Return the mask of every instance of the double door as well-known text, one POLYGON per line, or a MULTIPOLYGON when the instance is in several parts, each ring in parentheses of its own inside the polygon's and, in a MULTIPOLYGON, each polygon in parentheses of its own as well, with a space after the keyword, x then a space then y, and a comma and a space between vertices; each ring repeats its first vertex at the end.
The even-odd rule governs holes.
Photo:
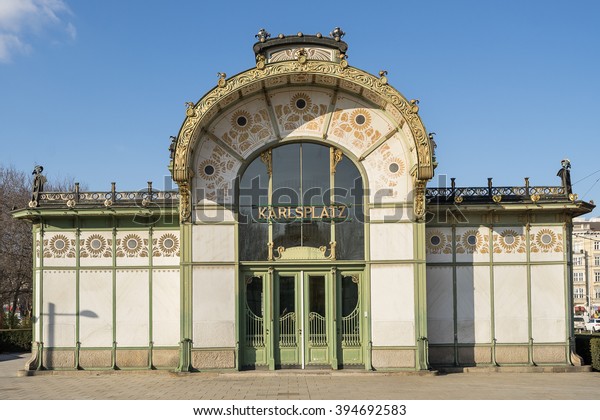
POLYGON ((364 342, 364 321, 361 310, 361 272, 302 270, 275 270, 270 272, 243 272, 241 277, 240 336, 241 364, 246 368, 267 367, 271 369, 288 368, 321 368, 358 367, 363 366, 364 342))

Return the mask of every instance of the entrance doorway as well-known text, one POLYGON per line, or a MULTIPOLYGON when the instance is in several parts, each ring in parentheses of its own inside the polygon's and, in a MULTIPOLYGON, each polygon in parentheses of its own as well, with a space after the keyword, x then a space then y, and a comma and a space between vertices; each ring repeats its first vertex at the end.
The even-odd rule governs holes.
POLYGON ((295 369, 364 367, 364 320, 362 309, 362 284, 360 271, 324 270, 282 270, 243 272, 241 278, 240 309, 240 339, 241 363, 244 368, 295 369))

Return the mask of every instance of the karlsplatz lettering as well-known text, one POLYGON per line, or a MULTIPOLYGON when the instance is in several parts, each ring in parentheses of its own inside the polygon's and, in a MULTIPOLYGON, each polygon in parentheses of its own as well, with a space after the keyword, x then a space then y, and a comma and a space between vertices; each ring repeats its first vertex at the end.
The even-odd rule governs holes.
POLYGON ((344 205, 333 205, 329 206, 299 206, 295 207, 289 206, 262 206, 258 207, 258 221, 278 221, 311 220, 336 220, 334 221, 345 220, 348 216, 348 207, 344 205))

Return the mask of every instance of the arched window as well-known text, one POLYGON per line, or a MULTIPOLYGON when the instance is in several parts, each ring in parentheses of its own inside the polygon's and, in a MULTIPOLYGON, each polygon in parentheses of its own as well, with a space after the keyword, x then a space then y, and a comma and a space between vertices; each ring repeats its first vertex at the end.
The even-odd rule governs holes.
POLYGON ((256 261, 267 260, 272 254, 269 249, 304 247, 318 249, 324 247, 337 259, 348 260, 364 260, 363 189, 362 178, 356 166, 336 148, 310 143, 294 143, 273 148, 264 152, 248 165, 239 183, 239 230, 240 260, 245 261, 256 261))

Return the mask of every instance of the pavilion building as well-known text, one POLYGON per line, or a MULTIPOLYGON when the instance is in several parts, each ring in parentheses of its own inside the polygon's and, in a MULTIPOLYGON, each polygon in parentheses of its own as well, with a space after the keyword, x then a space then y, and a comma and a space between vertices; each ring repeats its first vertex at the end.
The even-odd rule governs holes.
POLYGON ((34 247, 34 344, 28 369, 171 369, 183 371, 214 369, 347 368, 415 371, 447 366, 570 366, 581 362, 573 353, 571 220, 594 208, 571 192, 567 165, 559 187, 522 186, 461 188, 427 188, 436 168, 435 143, 420 119, 418 100, 408 100, 389 84, 385 71, 375 76, 348 64, 343 32, 337 28, 329 36, 300 34, 272 38, 262 29, 254 46, 255 66, 230 78, 221 73, 216 86, 195 103, 188 103, 185 119, 171 146, 170 172, 179 190, 165 193, 151 188, 136 192, 80 192, 44 192, 39 182, 29 207, 13 214, 32 223, 34 247))

